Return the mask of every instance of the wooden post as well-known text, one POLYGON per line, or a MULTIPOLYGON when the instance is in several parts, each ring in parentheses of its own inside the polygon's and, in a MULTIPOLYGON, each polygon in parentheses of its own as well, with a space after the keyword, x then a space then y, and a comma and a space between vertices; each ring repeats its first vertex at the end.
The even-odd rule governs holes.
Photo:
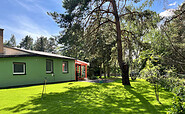
POLYGON ((87 78, 87 65, 85 65, 85 78, 87 78))
POLYGON ((76 71, 77 67, 76 62, 75 64, 75 81, 76 79, 76 75, 77 75, 76 71))
POLYGON ((82 65, 80 65, 80 75, 82 78, 82 65))

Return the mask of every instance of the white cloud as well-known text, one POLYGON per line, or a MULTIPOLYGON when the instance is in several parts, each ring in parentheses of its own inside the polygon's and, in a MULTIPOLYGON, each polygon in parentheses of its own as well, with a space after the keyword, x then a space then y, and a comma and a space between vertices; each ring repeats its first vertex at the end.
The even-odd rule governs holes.
POLYGON ((34 11, 35 9, 33 6, 32 4, 32 6, 24 3, 25 2, 18 1, 20 0, 15 0, 18 4, 24 8, 29 11, 34 11))
POLYGON ((176 0, 175 2, 168 5, 169 6, 173 6, 177 4, 176 0))
POLYGON ((49 11, 48 9, 44 8, 38 4, 37 5, 36 1, 31 0, 25 1, 21 0, 23 1, 19 0, 15 0, 17 3, 25 9, 32 12, 40 12, 46 15, 47 15, 46 12, 49 11))
POLYGON ((165 10, 165 11, 160 13, 159 15, 162 17, 170 17, 174 15, 174 13, 175 9, 167 9, 169 10, 165 10))

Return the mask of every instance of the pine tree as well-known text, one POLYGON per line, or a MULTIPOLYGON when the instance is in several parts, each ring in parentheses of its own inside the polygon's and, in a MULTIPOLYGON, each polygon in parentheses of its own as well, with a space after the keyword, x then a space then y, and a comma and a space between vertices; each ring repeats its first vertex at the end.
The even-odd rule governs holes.
POLYGON ((24 40, 23 38, 22 41, 20 43, 20 48, 23 48, 28 50, 32 50, 33 48, 33 39, 29 36, 27 36, 29 35, 25 36, 24 40))
POLYGON ((47 37, 42 36, 38 38, 37 38, 36 42, 34 44, 34 50, 39 51, 43 51, 44 53, 47 49, 48 44, 47 37))
POLYGON ((14 35, 13 36, 12 34, 10 39, 5 45, 9 47, 16 47, 16 39, 14 35))

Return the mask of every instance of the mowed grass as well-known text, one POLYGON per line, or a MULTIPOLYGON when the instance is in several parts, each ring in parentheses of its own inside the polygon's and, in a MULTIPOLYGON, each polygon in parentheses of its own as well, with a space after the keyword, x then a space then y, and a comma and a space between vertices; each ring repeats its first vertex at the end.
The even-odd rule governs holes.
POLYGON ((129 113, 144 114, 142 113, 149 114, 155 114, 166 113, 170 106, 172 102, 173 94, 160 88, 160 100, 162 104, 159 104, 156 100, 154 91, 153 87, 147 82, 143 80, 137 80, 131 82, 132 87, 128 86, 122 86, 120 78, 116 81, 111 83, 102 83, 76 82, 72 82, 56 84, 50 84, 46 85, 46 93, 41 100, 41 96, 43 85, 38 86, 24 87, 20 88, 4 89, 0 89, 0 114, 23 113, 36 113, 43 114, 41 113, 56 114, 99 114, 121 113, 125 114, 129 113))

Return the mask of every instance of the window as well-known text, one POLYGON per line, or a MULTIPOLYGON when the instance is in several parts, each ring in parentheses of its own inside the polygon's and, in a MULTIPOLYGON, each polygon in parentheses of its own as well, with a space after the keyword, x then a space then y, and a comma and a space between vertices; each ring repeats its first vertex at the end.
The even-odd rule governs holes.
POLYGON ((14 71, 13 69, 13 74, 24 75, 26 74, 26 67, 25 69, 26 65, 26 64, 22 62, 15 62, 13 63, 13 67, 14 71))
POLYGON ((53 73, 53 61, 51 60, 46 60, 46 73, 53 73))
POLYGON ((64 74, 65 73, 68 73, 68 62, 66 61, 64 61, 62 65, 63 69, 64 74))

